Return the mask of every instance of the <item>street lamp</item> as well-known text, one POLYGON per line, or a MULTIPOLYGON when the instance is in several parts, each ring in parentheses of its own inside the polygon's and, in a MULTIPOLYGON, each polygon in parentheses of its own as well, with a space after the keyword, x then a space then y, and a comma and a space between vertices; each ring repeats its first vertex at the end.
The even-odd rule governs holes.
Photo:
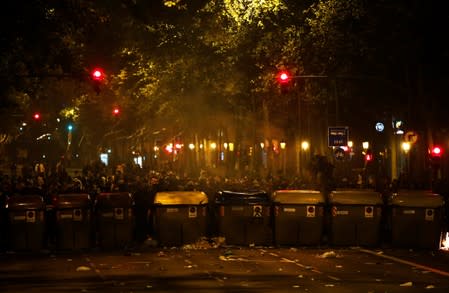
POLYGON ((411 148, 411 143, 409 142, 402 142, 401 147, 404 152, 405 156, 404 157, 405 165, 405 169, 407 177, 408 179, 410 175, 410 161, 409 152, 411 148))
POLYGON ((411 146, 410 142, 403 142, 401 148, 402 146, 402 150, 407 154, 410 150, 411 146))
POLYGON ((285 152, 286 148, 286 142, 282 141, 283 142, 280 142, 281 153, 282 159, 282 167, 283 173, 285 176, 286 172, 286 156, 285 152))
MULTIPOLYGON (((304 159, 304 161, 307 160, 308 151, 310 147, 310 145, 308 141, 302 141, 301 143, 302 155, 302 159, 300 160, 304 159)), ((302 177, 303 173, 303 164, 301 164, 300 167, 300 174, 302 177)))
POLYGON ((303 151, 307 151, 308 150, 310 146, 308 141, 304 141, 301 143, 301 147, 303 151))

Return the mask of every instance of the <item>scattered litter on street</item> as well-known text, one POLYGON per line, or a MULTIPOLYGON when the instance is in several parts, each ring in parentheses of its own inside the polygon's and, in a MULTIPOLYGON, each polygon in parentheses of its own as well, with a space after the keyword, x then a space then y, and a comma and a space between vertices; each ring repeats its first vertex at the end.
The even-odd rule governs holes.
POLYGON ((329 251, 324 253, 320 255, 319 256, 319 257, 324 258, 336 258, 337 256, 337 254, 333 251, 329 251))
POLYGON ((84 266, 80 266, 79 267, 78 266, 76 270, 77 272, 86 271, 90 271, 91 269, 90 267, 84 266))
POLYGON ((406 282, 399 285, 402 287, 409 287, 413 286, 413 283, 411 282, 406 282))

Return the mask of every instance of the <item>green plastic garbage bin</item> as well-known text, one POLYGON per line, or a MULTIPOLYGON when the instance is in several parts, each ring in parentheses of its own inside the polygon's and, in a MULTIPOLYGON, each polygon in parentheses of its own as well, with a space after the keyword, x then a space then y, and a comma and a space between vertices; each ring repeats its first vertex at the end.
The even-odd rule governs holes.
POLYGON ((330 210, 331 214, 329 223, 330 243, 334 245, 365 246, 377 246, 381 243, 382 227, 382 211, 383 201, 380 193, 368 190, 341 190, 341 191, 332 191, 329 197, 330 210))
POLYGON ((275 229, 274 227, 275 243, 278 245, 319 245, 322 241, 324 222, 324 212, 325 198, 321 192, 312 190, 278 190, 273 193, 274 209, 274 219, 275 229))
POLYGON ((66 250, 72 250, 87 249, 92 246, 92 204, 89 194, 60 194, 54 198, 53 204, 55 211, 55 237, 57 249, 66 250))
POLYGON ((206 193, 199 191, 169 191, 165 192, 160 192, 156 193, 154 201, 155 208, 155 212, 153 220, 155 235, 160 246, 173 246, 194 243, 206 235, 206 230, 208 210, 207 209, 208 199, 206 193))
POLYGON ((15 195, 9 198, 7 202, 9 244, 9 249, 20 251, 39 251, 45 247, 45 204, 42 197, 39 195, 31 195, 15 195))
POLYGON ((437 194, 432 193, 429 191, 415 191, 403 190, 394 195, 390 202, 391 219, 391 241, 393 246, 398 247, 434 249, 439 249, 442 239, 442 235, 444 227, 444 198, 437 194))
POLYGON ((217 196, 216 201, 218 234, 225 238, 226 244, 239 245, 263 245, 265 246, 273 244, 273 228, 272 205, 271 197, 264 191, 220 191, 217 196))
POLYGON ((134 221, 133 209, 134 203, 131 194, 127 192, 115 192, 110 193, 100 193, 96 198, 95 208, 96 218, 97 240, 99 247, 104 249, 121 248, 126 248, 133 242, 134 228, 135 219, 134 221))

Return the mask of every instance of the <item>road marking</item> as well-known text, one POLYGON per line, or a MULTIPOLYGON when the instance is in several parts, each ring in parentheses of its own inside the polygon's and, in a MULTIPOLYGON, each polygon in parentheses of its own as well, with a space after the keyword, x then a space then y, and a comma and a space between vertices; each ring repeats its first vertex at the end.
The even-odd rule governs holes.
POLYGON ((336 281, 340 281, 341 279, 340 278, 329 275, 326 275, 331 279, 336 281))
POLYGON ((419 268, 428 271, 444 276, 449 277, 449 272, 448 272, 434 268, 416 263, 398 258, 396 257, 383 254, 380 254, 374 251, 365 249, 360 249, 359 247, 359 251, 373 255, 387 259, 400 263, 419 268))
MULTIPOLYGON (((304 265, 296 261, 288 259, 282 256, 281 261, 282 262, 292 263, 306 270, 308 270, 319 274, 323 274, 324 273, 320 271, 315 268, 310 266, 304 265)), ((338 278, 330 276, 328 276, 332 279, 338 279, 338 278)))
MULTIPOLYGON (((306 270, 311 271, 318 274, 325 274, 313 267, 304 265, 294 260, 289 259, 284 257, 281 257, 281 262, 292 263, 306 270)), ((341 279, 337 277, 330 275, 328 275, 326 274, 327 277, 332 280, 337 281, 341 281, 341 279)))

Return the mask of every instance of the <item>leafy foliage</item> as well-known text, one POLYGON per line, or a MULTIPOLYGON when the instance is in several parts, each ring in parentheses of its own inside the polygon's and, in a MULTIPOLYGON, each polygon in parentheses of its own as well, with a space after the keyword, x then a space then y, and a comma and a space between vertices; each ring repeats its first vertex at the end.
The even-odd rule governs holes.
MULTIPOLYGON (((4 49, 0 53, 1 114, 17 113, 26 117, 36 108, 45 109, 52 118, 59 117, 76 122, 85 148, 97 149, 112 137, 137 139, 167 128, 172 135, 182 133, 187 136, 213 137, 219 129, 225 129, 229 136, 270 136, 270 132, 256 133, 252 129, 261 129, 261 124, 293 134, 300 116, 307 114, 310 121, 323 113, 328 113, 328 123, 340 122, 350 125, 355 124, 357 114, 366 119, 376 119, 380 116, 407 115, 420 121, 429 118, 421 109, 411 109, 411 104, 419 101, 427 90, 439 97, 441 84, 428 82, 428 78, 444 73, 441 66, 436 73, 431 70, 439 60, 448 60, 448 50, 439 47, 434 55, 432 49, 447 23, 447 16, 440 13, 435 21, 430 20, 431 5, 420 1, 406 2, 347 0, 310 0, 306 1, 284 0, 213 0, 191 1, 182 0, 138 1, 60 1, 18 0, 2 11, 2 27, 2 31, 0 43, 4 49), (107 73, 100 94, 96 94, 88 77, 90 68, 101 65, 107 73), (280 69, 288 69, 294 78, 287 93, 281 92, 275 78, 280 69), (111 110, 115 105, 121 108, 120 117, 112 117, 111 110), (301 78, 309 75, 323 75, 329 78, 301 78), (374 100, 372 109, 364 106, 374 100)), ((16 116, 3 125, 0 132, 13 133, 22 118, 16 116)), ((309 130, 321 134, 322 128, 309 130)))

